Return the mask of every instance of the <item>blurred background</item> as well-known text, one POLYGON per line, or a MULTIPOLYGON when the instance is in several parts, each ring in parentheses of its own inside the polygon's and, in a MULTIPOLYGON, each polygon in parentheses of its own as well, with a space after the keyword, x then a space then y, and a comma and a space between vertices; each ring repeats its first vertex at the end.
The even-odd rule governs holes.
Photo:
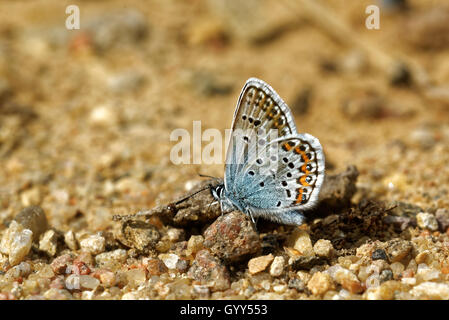
POLYGON ((248 78, 257 77, 269 83, 291 107, 299 132, 307 132, 319 138, 326 153, 328 173, 339 172, 352 163, 358 167, 360 174, 355 201, 368 197, 391 200, 405 200, 427 208, 448 207, 449 153, 449 9, 444 0, 389 1, 303 0, 236 0, 67 1, 63 0, 9 1, 3 0, 0 7, 0 221, 7 221, 24 206, 41 204, 53 226, 61 230, 104 230, 111 224, 111 214, 129 214, 175 198, 200 180, 198 173, 223 177, 223 165, 175 165, 170 162, 170 150, 176 144, 168 139, 173 129, 182 128, 192 132, 192 121, 201 120, 203 129, 216 128, 223 132, 230 127, 239 92, 248 78), (67 5, 77 5, 80 10, 80 30, 68 30, 65 25, 67 5), (371 4, 380 8, 380 28, 371 30, 366 27, 366 8, 371 4))

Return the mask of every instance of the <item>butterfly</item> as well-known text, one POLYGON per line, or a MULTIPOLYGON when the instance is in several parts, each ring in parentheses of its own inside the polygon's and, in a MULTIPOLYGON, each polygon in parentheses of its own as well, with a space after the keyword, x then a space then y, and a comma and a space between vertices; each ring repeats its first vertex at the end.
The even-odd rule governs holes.
POLYGON ((231 138, 227 149, 224 182, 213 187, 211 191, 216 200, 219 201, 222 213, 238 210, 250 216, 254 224, 254 218, 261 217, 279 223, 291 225, 301 225, 305 219, 303 211, 313 208, 318 203, 318 196, 325 176, 325 159, 321 144, 318 139, 307 133, 298 134, 290 109, 270 85, 257 78, 249 78, 245 84, 239 96, 232 124, 231 138))

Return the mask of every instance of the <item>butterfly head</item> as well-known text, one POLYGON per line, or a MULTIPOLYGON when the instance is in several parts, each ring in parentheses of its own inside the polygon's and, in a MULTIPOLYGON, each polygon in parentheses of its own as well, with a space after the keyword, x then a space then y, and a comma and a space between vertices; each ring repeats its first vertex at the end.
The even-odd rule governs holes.
POLYGON ((220 202, 220 205, 222 213, 228 212, 234 210, 235 206, 233 204, 226 195, 226 190, 224 184, 220 184, 216 186, 211 186, 211 192, 214 198, 220 202))

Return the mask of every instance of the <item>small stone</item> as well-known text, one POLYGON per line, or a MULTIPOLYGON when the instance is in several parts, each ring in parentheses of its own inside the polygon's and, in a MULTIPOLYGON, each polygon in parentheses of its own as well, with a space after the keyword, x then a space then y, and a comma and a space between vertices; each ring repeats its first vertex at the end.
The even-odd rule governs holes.
POLYGON ((78 248, 78 243, 75 237, 75 235, 73 231, 71 229, 64 234, 64 241, 68 248, 72 250, 72 251, 76 251, 78 248))
POLYGON ((184 230, 182 229, 172 228, 167 231, 167 235, 170 241, 172 242, 176 242, 184 240, 184 230))
POLYGON ((426 262, 430 255, 428 250, 425 250, 416 255, 415 260, 418 265, 426 262))
POLYGON ((383 260, 388 261, 388 257, 385 251, 386 250, 380 249, 376 249, 372 254, 371 256, 372 260, 383 260))
POLYGON ((398 278, 404 270, 405 268, 403 264, 399 262, 394 262, 396 263, 392 263, 390 266, 391 269, 395 278, 398 278))
POLYGON ((436 211, 435 216, 438 222, 439 227, 442 232, 446 232, 446 231, 449 227, 449 210, 440 208, 436 211))
POLYGON ((410 292, 413 296, 417 297, 420 299, 434 299, 449 300, 449 285, 445 283, 424 282, 412 288, 410 292))
POLYGON ((229 274, 225 266, 222 265, 219 260, 212 255, 208 250, 202 250, 197 253, 194 261, 187 274, 189 278, 200 281, 202 285, 206 285, 210 286, 211 291, 222 291, 230 288, 231 283, 229 274))
POLYGON ((41 201, 41 193, 38 187, 33 187, 33 188, 23 191, 20 196, 22 205, 28 207, 26 206, 31 206, 38 205, 41 201))
POLYGON ((392 280, 393 278, 393 272, 391 270, 385 269, 380 274, 380 282, 382 283, 386 281, 392 280))
POLYGON ((164 262, 159 259, 149 259, 148 263, 147 264, 147 269, 150 276, 160 276, 160 275, 165 273, 168 272, 168 269, 164 262))
POLYGON ((293 278, 289 280, 288 284, 288 288, 292 288, 297 290, 298 292, 302 292, 305 290, 306 286, 304 282, 300 279, 296 278, 293 278))
MULTIPOLYGON (((291 258, 291 265, 292 269, 297 270, 309 270, 317 266, 325 264, 327 261, 325 258, 316 256, 300 256, 295 258, 291 258)), ((290 265, 290 261, 289 259, 289 263, 290 265)))
POLYGON ((264 271, 269 265, 273 260, 274 258, 272 254, 267 255, 254 258, 250 260, 249 259, 248 265, 249 273, 251 274, 255 274, 264 271))
POLYGON ((276 256, 278 257, 275 257, 271 265, 270 270, 270 275, 274 277, 276 277, 280 276, 283 272, 285 261, 284 257, 280 256, 276 256))
POLYGON ((334 285, 332 279, 329 274, 320 272, 316 272, 309 281, 307 285, 307 288, 315 295, 322 295, 328 291, 334 288, 334 285))
POLYGON ((321 239, 317 241, 313 247, 313 249, 316 255, 327 258, 329 258, 332 256, 334 249, 331 242, 332 241, 321 239))
POLYGON ((208 299, 210 296, 210 290, 208 286, 202 285, 193 285, 193 293, 200 299, 208 299))
POLYGON ((73 297, 70 293, 70 292, 64 289, 55 288, 51 288, 44 292, 43 297, 48 300, 71 300, 74 298, 73 297))
POLYGON ((20 263, 25 257, 29 252, 31 248, 33 236, 33 232, 29 229, 25 229, 19 224, 13 220, 7 230, 4 234, 1 241, 0 245, 0 249, 2 253, 9 255, 9 263, 14 266, 20 263))
POLYGON ((102 268, 117 269, 125 262, 127 258, 127 254, 126 250, 122 249, 117 249, 115 250, 101 253, 95 256, 95 260, 97 264, 98 265, 102 268))
POLYGON ((100 270, 95 272, 97 276, 96 276, 104 286, 109 287, 111 287, 115 285, 116 280, 114 272, 113 272, 106 270, 100 270))
POLYGON ((431 268, 425 264, 424 265, 423 263, 418 265, 417 274, 421 279, 425 281, 438 280, 440 276, 440 271, 435 269, 431 268))
POLYGON ((188 241, 186 255, 188 256, 194 254, 202 249, 203 249, 203 244, 204 240, 203 236, 199 235, 192 235, 188 241))
POLYGON ((26 229, 32 230, 33 234, 33 241, 37 241, 42 233, 44 233, 48 228, 48 224, 46 216, 42 208, 38 206, 29 206, 20 211, 18 215, 13 219, 20 224, 26 229))
POLYGON ((176 265, 179 259, 179 256, 175 254, 171 253, 167 254, 163 254, 159 255, 159 258, 163 261, 167 268, 172 269, 176 269, 176 265))
POLYGON ((58 238, 56 232, 53 230, 49 230, 44 233, 44 234, 42 238, 39 242, 39 250, 46 252, 50 257, 55 256, 55 255, 57 251, 57 242, 58 238))
POLYGON ((74 259, 71 272, 77 275, 86 275, 91 273, 91 270, 89 266, 93 266, 93 260, 91 254, 88 252, 82 252, 74 259))
POLYGON ((243 260, 247 257, 261 252, 261 244, 258 233, 254 229, 248 217, 244 214, 238 211, 235 211, 228 214, 220 216, 216 220, 204 233, 204 245, 206 248, 210 248, 211 252, 221 259, 228 263, 232 263, 243 260))
POLYGON ((118 117, 114 109, 110 106, 103 105, 101 106, 95 107, 92 111, 89 117, 89 121, 92 125, 108 127, 116 125, 118 121, 118 117))
POLYGON ((105 248, 105 238, 97 234, 88 237, 80 241, 80 243, 81 249, 91 253, 95 255, 104 252, 105 248))
MULTIPOLYGON (((123 222, 127 224, 121 228, 121 232, 119 235, 119 239, 122 243, 128 247, 143 251, 153 248, 155 248, 160 238, 160 233, 152 224, 141 221, 133 221, 131 222, 123 222)), ((170 248, 171 245, 170 241, 166 241, 166 242, 170 248)))
POLYGON ((79 290, 80 288, 80 276, 75 274, 70 274, 65 280, 65 287, 69 290, 79 290))
POLYGON ((349 270, 344 268, 337 264, 327 269, 325 272, 329 274, 333 280, 339 284, 341 284, 344 288, 352 293, 359 293, 363 291, 362 287, 359 280, 355 274, 349 270))
POLYGON ((176 270, 177 270, 182 273, 188 272, 187 271, 189 267, 189 260, 182 258, 180 258, 176 264, 176 270))
POLYGON ((429 213, 422 212, 417 214, 417 223, 419 227, 424 229, 428 229, 432 231, 437 231, 438 229, 438 222, 435 216, 429 213))
POLYGON ((385 250, 389 256, 391 262, 399 262, 407 256, 411 251, 413 247, 410 241, 399 239, 394 239, 387 242, 387 246, 385 250))
POLYGON ((50 265, 52 269, 55 274, 64 274, 66 271, 68 266, 73 262, 73 257, 69 254, 64 254, 54 259, 50 265))
POLYGON ((127 282, 128 280, 128 285, 132 288, 133 288, 137 287, 146 281, 146 275, 144 270, 140 269, 131 269, 126 272, 127 282))
POLYGON ((287 244, 289 247, 293 247, 295 250, 299 251, 301 255, 306 256, 313 256, 314 254, 312 243, 309 234, 305 231, 298 228, 296 228, 290 236, 288 240, 287 239, 287 244))
POLYGON ((79 278, 79 284, 81 289, 84 290, 93 290, 97 288, 100 283, 101 282, 97 279, 89 275, 80 275, 79 278))

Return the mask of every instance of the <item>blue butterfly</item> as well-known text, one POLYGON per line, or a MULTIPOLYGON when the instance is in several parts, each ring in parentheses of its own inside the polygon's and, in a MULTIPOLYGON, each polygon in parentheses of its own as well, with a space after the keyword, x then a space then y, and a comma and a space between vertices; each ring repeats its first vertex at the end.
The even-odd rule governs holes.
POLYGON ((238 210, 250 216, 254 224, 254 218, 260 217, 280 223, 291 225, 301 225, 305 219, 302 211, 312 208, 316 205, 325 174, 325 160, 322 148, 318 139, 307 133, 298 134, 291 111, 286 104, 274 90, 266 83, 260 79, 250 78, 245 84, 239 97, 234 115, 230 142, 227 150, 224 183, 218 185, 211 190, 213 195, 219 202, 223 213, 238 210))

